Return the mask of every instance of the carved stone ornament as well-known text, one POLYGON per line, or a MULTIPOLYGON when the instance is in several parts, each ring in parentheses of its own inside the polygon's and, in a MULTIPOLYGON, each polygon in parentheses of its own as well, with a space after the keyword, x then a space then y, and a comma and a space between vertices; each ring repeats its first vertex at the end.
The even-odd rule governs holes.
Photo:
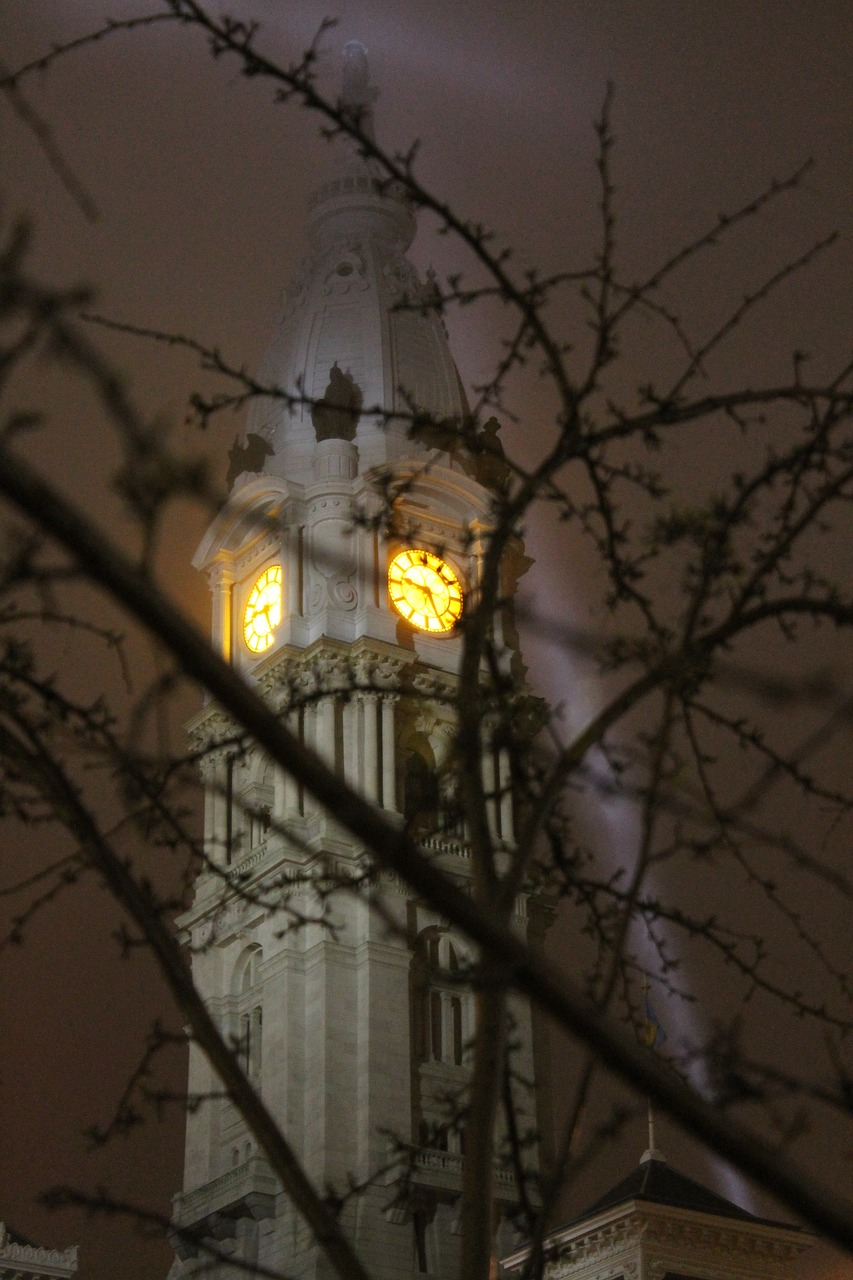
POLYGON ((212 932, 211 939, 221 944, 230 940, 237 935, 244 926, 245 918, 251 905, 246 899, 238 897, 233 899, 217 911, 212 919, 212 932))
POLYGON ((228 587, 234 583, 234 571, 232 566, 220 558, 212 564, 207 571, 208 584, 212 593, 228 587))
POLYGON ((270 554, 280 552, 280 533, 275 530, 270 530, 267 535, 254 543, 237 559, 236 566, 237 571, 241 574, 259 561, 267 559, 270 554))
POLYGON ((249 432, 246 436, 246 443, 241 445, 236 437, 228 455, 229 463, 226 479, 226 486, 230 489, 238 477, 245 473, 257 474, 263 471, 267 457, 273 456, 274 450, 270 443, 259 434, 249 432))
POLYGON ((313 672, 318 689, 329 694, 345 695, 352 690, 352 675, 350 665, 339 654, 325 653, 318 656, 313 667, 313 672))
POLYGON ((11 1241, 5 1224, 0 1222, 0 1270, 8 1274, 33 1276, 46 1273, 55 1276, 70 1275, 77 1269, 77 1246, 61 1250, 11 1241), (6 1264, 12 1264, 8 1271, 6 1264))
POLYGON ((353 665, 357 684, 363 688, 392 691, 397 688, 403 664, 401 660, 377 656, 370 654, 363 654, 358 657, 353 665))
POLYGON ((194 948, 199 950, 204 948, 212 942, 214 935, 214 923, 213 919, 210 918, 200 923, 194 932, 193 941, 194 948))
POLYGON ((331 256, 332 265, 326 269, 323 279, 322 292, 327 295, 343 295, 355 292, 363 292, 369 288, 365 260, 357 243, 344 243, 332 250, 331 256))
POLYGON ((383 265, 383 276, 387 291, 394 300, 406 299, 413 304, 421 303, 427 304, 429 299, 413 265, 406 257, 398 244, 383 265))
POLYGON ((358 602, 358 593, 352 581, 356 572, 354 539, 352 521, 348 514, 337 516, 333 511, 334 504, 330 504, 330 515, 316 522, 312 531, 311 546, 311 563, 313 579, 308 596, 309 611, 317 612, 329 604, 349 611, 355 608, 358 602))
POLYGON ((418 709, 413 719, 413 726, 416 732, 420 733, 429 738, 436 726, 437 722, 437 718, 435 714, 425 709, 418 709))

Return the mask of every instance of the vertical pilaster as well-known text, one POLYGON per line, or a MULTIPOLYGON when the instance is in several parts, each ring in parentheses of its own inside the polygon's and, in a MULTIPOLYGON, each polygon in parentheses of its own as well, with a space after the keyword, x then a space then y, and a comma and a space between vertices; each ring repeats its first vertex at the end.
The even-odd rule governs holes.
POLYGON ((331 768, 335 769, 335 700, 330 697, 324 697, 317 705, 315 716, 317 737, 316 746, 317 751, 331 768))
MULTIPOLYGON (((299 787, 292 775, 282 771, 282 811, 286 814, 293 814, 299 812, 300 807, 299 792, 299 787)), ((301 736, 300 713, 292 710, 287 713, 286 719, 287 727, 298 740, 301 736)))
POLYGON ((346 782, 355 789, 359 789, 359 762, 358 739, 359 704, 354 696, 350 696, 342 707, 343 772, 346 782))
POLYGON ((283 557, 287 567, 284 577, 286 616, 293 618, 302 616, 302 580, 303 576, 302 553, 302 530, 300 526, 290 525, 286 532, 282 549, 283 557))
POLYGON ((276 765, 274 773, 274 811, 276 817, 281 818, 291 815, 298 810, 298 789, 294 780, 291 775, 280 767, 276 765))
POLYGON ((208 859, 213 863, 223 863, 227 855, 226 849, 228 825, 227 762, 225 751, 219 750, 205 760, 205 776, 207 783, 205 802, 205 846, 208 859))
POLYGON ((212 597, 212 645, 215 650, 221 653, 226 662, 230 662, 232 658, 233 629, 232 608, 233 584, 234 580, 233 567, 230 560, 218 559, 211 567, 208 574, 212 597))
MULTIPOLYGON (((320 752, 316 705, 306 705, 302 711, 303 723, 303 740, 306 746, 320 752)), ((317 805, 306 789, 304 802, 305 812, 316 811, 317 805)))
POLYGON ((370 693, 362 694, 363 720, 364 774, 363 781, 364 791, 367 798, 375 802, 379 800, 378 723, 378 695, 370 693))
POLYGON ((385 694, 381 700, 381 737, 382 759, 382 805, 387 810, 396 811, 396 766, 394 704, 396 700, 393 695, 385 694))
MULTIPOLYGON (((213 785, 213 777, 214 771, 212 767, 208 769, 202 766, 202 776, 205 784, 204 799, 204 832, 206 841, 210 840, 214 831, 215 811, 215 795, 213 785)), ((208 849, 208 857, 211 851, 208 849)))

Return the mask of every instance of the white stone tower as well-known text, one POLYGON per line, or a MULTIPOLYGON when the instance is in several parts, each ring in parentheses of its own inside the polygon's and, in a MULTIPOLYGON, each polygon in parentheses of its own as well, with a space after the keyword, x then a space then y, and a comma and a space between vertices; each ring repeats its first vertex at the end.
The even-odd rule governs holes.
MULTIPOLYGON (((403 194, 383 183, 351 144, 339 139, 331 176, 315 193, 308 220, 310 252, 292 284, 262 378, 296 397, 255 404, 245 446, 232 450, 232 495, 194 559, 212 586, 214 643, 336 770, 401 823, 408 820, 441 866, 461 884, 470 873, 464 833, 453 813, 453 699, 461 644, 456 623, 476 585, 498 455, 492 448, 488 470, 413 441, 407 426, 414 406, 436 422, 463 419, 467 407, 440 317, 407 254, 415 219, 403 194), (382 509, 388 482, 399 488, 391 521, 369 519, 382 509)), ((342 1220, 367 1268, 380 1280, 432 1275, 454 1280, 464 1138, 448 1099, 465 1095, 471 1000, 457 978, 467 959, 465 943, 400 883, 386 877, 360 891, 325 892, 332 882, 357 881, 371 870, 363 848, 252 745, 235 745, 224 714, 208 702, 190 730, 206 754, 205 846, 214 868, 199 876, 194 903, 181 921, 199 987, 318 1188, 366 1188, 346 1199, 342 1220), (369 895, 381 897, 382 913, 370 908, 369 895)), ((259 1154, 229 1100, 213 1099, 188 1116, 184 1188, 176 1200, 176 1220, 213 1238, 222 1251, 297 1278, 326 1275, 329 1267, 259 1154)), ((512 843, 513 817, 506 762, 496 750, 483 762, 496 838, 512 843)), ((369 130, 372 98, 364 50, 354 43, 346 49, 344 97, 369 130)), ((529 1007, 514 1007, 519 1076, 535 1077, 534 1035, 529 1007)), ((226 1274, 199 1251, 182 1243, 173 1275, 226 1274)), ((191 1050, 190 1092, 203 1097, 217 1090, 205 1059, 191 1050)), ((517 928, 528 935, 535 925, 533 904, 520 897, 517 928)), ((527 564, 519 548, 506 568, 507 591, 527 564)), ((516 1198, 513 1179, 498 1173, 504 1208, 516 1198)), ((524 1100, 525 1124, 536 1127, 535 1099, 524 1100)))

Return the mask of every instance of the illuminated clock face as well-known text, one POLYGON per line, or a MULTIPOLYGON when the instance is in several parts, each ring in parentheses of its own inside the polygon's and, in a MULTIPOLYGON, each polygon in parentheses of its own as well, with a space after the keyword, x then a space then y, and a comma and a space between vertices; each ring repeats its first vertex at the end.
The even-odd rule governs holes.
POLYGON ((254 653, 263 653, 273 644, 275 628, 280 625, 282 617, 282 566, 272 565, 264 571, 254 584, 245 607, 243 622, 243 632, 246 645, 254 653))
POLYGON ((412 626, 429 633, 445 633, 451 631, 461 616, 463 605, 462 590, 457 576, 447 563, 438 556, 424 549, 407 549, 394 557, 389 567, 388 579, 390 600, 396 611, 412 626))

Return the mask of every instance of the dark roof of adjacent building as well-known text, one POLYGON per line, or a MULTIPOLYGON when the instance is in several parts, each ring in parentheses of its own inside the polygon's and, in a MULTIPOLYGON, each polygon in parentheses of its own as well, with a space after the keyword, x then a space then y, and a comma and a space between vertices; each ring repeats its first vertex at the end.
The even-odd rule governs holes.
POLYGON ((669 1166, 661 1157, 646 1158, 632 1172, 586 1210, 576 1221, 579 1222, 634 1200, 765 1225, 780 1227, 789 1225, 758 1217, 669 1166))
POLYGON ((5 1225, 7 1242, 13 1244, 31 1247, 37 1247, 32 1240, 18 1232, 7 1223, 5 1225))

